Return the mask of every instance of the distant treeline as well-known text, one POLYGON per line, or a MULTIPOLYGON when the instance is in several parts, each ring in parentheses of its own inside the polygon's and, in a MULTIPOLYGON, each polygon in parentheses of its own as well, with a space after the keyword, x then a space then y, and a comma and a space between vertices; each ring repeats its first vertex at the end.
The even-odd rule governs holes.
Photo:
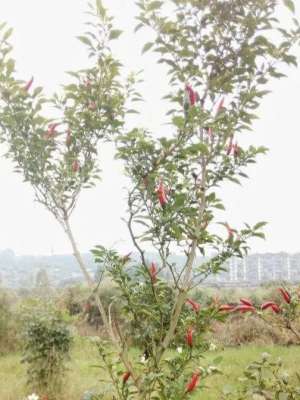
MULTIPOLYGON (((16 288, 20 287, 29 288, 35 286, 38 273, 42 270, 46 271, 50 284, 54 286, 65 286, 82 281, 82 275, 73 256, 69 254, 63 255, 39 256, 17 256, 12 249, 7 249, 0 252, 0 281, 2 286, 7 287, 16 288)), ((207 279, 206 283, 218 285, 224 283, 236 285, 237 283, 250 284, 257 284, 265 282, 282 280, 294 282, 300 281, 300 253, 292 254, 282 252, 276 253, 253 254, 241 259, 236 258, 232 259, 224 266, 227 270, 216 276, 211 276, 207 279)), ((102 267, 95 264, 92 254, 83 254, 86 263, 93 276, 97 277, 97 271, 102 267)), ((171 255, 170 260, 179 271, 184 262, 185 258, 179 255, 171 255)), ((155 253, 148 253, 146 257, 149 261, 156 261, 156 257, 155 253)), ((138 256, 133 254, 131 268, 134 268, 134 263, 138 262, 138 256)), ((195 264, 200 265, 204 260, 204 258, 198 258, 195 264)))

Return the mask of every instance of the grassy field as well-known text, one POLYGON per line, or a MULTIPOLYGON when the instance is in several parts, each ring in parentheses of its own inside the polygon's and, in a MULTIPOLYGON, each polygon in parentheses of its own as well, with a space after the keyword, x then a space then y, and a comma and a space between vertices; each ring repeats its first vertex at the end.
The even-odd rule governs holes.
MULTIPOLYGON (((300 347, 294 347, 268 346, 264 347, 252 346, 245 346, 238 348, 230 348, 223 351, 209 352, 206 358, 205 364, 222 354, 223 360, 219 366, 222 370, 223 374, 214 376, 206 381, 207 389, 198 393, 193 399, 215 400, 220 398, 220 391, 224 385, 229 384, 235 385, 245 366, 256 359, 260 358, 261 353, 267 352, 276 357, 281 357, 288 371, 299 371, 300 347)), ((86 339, 79 339, 76 343, 72 351, 72 362, 68 366, 69 370, 63 396, 59 400, 80 400, 83 393, 86 390, 99 388, 101 384, 100 381, 103 373, 101 369, 92 367, 100 363, 99 362, 96 346, 86 339)), ((26 390, 25 381, 26 379, 24 366, 20 362, 20 354, 13 354, 0 358, 0 400, 23 400, 26 394, 30 394, 26 390)))

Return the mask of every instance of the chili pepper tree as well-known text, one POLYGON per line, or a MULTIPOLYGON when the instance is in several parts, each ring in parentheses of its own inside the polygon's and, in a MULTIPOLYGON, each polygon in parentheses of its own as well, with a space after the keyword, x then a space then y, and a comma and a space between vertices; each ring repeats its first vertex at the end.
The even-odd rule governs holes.
MULTIPOLYGON (((0 119, 1 141, 5 144, 6 156, 13 162, 16 171, 23 175, 25 182, 29 182, 34 190, 35 200, 48 209, 63 228, 71 244, 75 258, 89 286, 94 287, 93 279, 87 269, 77 245, 71 228, 70 219, 82 190, 94 186, 99 177, 99 146, 121 131, 124 122, 125 100, 133 94, 133 76, 123 81, 120 76, 120 63, 114 58, 110 49, 110 41, 118 38, 122 32, 113 28, 112 18, 108 16, 100 1, 95 1, 96 5, 89 4, 90 21, 86 24, 88 31, 77 38, 87 47, 89 59, 88 68, 68 73, 71 78, 71 83, 64 85, 61 91, 48 98, 43 94, 43 87, 35 87, 34 78, 28 79, 27 83, 17 78, 14 60, 11 55, 12 49, 9 40, 13 29, 8 29, 5 23, 1 24, 0 55, 0 119)), ((100 299, 96 298, 106 330, 109 331, 109 324, 100 299)))
MULTIPOLYGON (((256 162, 257 156, 266 152, 265 147, 241 146, 242 137, 249 135, 261 100, 269 91, 273 80, 283 77, 283 66, 298 64, 291 48, 299 43, 300 33, 299 22, 293 17, 294 5, 292 1, 256 0, 211 1, 175 0, 160 1, 138 0, 139 13, 136 31, 145 28, 152 41, 146 43, 142 51, 152 50, 158 57, 158 62, 166 65, 171 91, 164 94, 166 111, 173 133, 149 132, 146 128, 136 127, 116 139, 117 155, 124 162, 125 170, 131 181, 128 191, 128 214, 126 220, 133 246, 139 255, 139 262, 133 261, 133 266, 115 251, 97 245, 94 251, 95 256, 120 289, 126 323, 122 327, 113 316, 113 303, 110 308, 115 333, 125 350, 137 345, 140 353, 132 352, 131 370, 123 366, 117 354, 104 342, 98 347, 109 375, 108 390, 114 390, 114 399, 185 399, 198 388, 203 387, 206 377, 217 369, 201 360, 202 353, 208 349, 207 334, 213 320, 222 319, 227 310, 226 305, 212 304, 205 308, 193 300, 193 290, 211 274, 219 273, 231 256, 243 257, 249 249, 248 240, 253 237, 263 237, 261 230, 265 223, 261 221, 254 226, 233 227, 221 213, 224 207, 221 197, 223 186, 231 182, 238 183, 246 176, 245 169, 250 164, 256 162), (289 26, 284 26, 276 17, 278 8, 284 6, 291 12, 289 26), (185 264, 178 266, 171 261, 173 252, 179 252, 185 256, 185 264), (158 262, 147 257, 146 251, 150 246, 160 258, 158 262), (163 279, 167 270, 170 280, 163 279)), ((254 307, 243 303, 238 307, 237 312, 255 312, 254 307)))

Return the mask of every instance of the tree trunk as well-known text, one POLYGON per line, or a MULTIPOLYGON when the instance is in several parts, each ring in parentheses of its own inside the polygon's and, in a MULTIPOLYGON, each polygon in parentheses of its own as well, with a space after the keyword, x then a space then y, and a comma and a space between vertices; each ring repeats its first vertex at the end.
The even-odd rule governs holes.
MULTIPOLYGON (((98 308, 106 331, 117 350, 122 361, 127 370, 131 373, 132 379, 133 379, 138 390, 138 395, 141 400, 143 400, 142 388, 139 383, 139 380, 134 371, 128 356, 127 348, 121 345, 120 341, 117 338, 113 330, 99 295, 96 291, 95 294, 96 303, 98 308)), ((93 290, 94 282, 87 269, 84 262, 80 252, 79 251, 71 229, 68 217, 66 216, 63 223, 63 227, 69 239, 72 246, 74 256, 77 261, 82 272, 89 287, 93 290)))

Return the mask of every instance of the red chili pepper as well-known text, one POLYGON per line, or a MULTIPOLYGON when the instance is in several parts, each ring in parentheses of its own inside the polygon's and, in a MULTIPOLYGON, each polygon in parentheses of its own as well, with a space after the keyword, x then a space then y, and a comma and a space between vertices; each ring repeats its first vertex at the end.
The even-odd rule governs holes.
POLYGON ((233 146, 233 153, 234 157, 239 157, 240 153, 240 149, 241 150, 239 146, 238 145, 237 141, 233 146))
POLYGON ((186 302, 190 304, 195 312, 198 312, 200 309, 200 304, 191 299, 187 299, 186 302))
POLYGON ((48 130, 45 135, 45 139, 47 139, 54 138, 57 134, 56 128, 61 124, 58 123, 52 123, 54 124, 49 124, 48 126, 48 130))
POLYGON ((186 334, 186 342, 190 348, 191 347, 193 346, 193 328, 191 327, 189 327, 186 334))
POLYGON ((252 304, 251 300, 245 298, 241 298, 240 301, 242 304, 250 306, 253 306, 253 302, 252 304))
POLYGON ((153 262, 152 262, 149 270, 151 278, 152 283, 154 284, 157 280, 157 267, 155 263, 153 262))
POLYGON ((266 302, 261 305, 261 309, 264 310, 270 308, 272 304, 276 304, 272 301, 267 301, 269 302, 266 302))
POLYGON ((190 392, 194 391, 194 390, 197 386, 199 382, 200 372, 198 371, 196 371, 192 376, 189 382, 187 383, 186 388, 186 392, 190 393, 190 392))
POLYGON ((225 98, 223 97, 220 102, 217 108, 217 113, 215 114, 219 114, 222 110, 224 108, 224 104, 225 98))
POLYGON ((233 238, 234 234, 234 230, 230 227, 228 223, 226 223, 225 226, 227 230, 228 234, 228 239, 229 239, 233 238))
POLYGON ((281 311, 280 307, 276 304, 272 304, 271 307, 274 313, 275 312, 277 314, 281 312, 281 311))
POLYGON ((185 89, 185 101, 188 105, 189 106, 194 106, 199 100, 199 96, 197 92, 195 92, 189 84, 186 84, 185 89))
POLYGON ((72 164, 72 171, 74 172, 78 172, 80 168, 80 165, 78 160, 74 160, 72 164))
POLYGON ((127 371, 127 372, 124 373, 122 377, 122 380, 124 384, 125 384, 131 375, 131 373, 127 371))
POLYGON ((252 306, 243 304, 241 305, 239 305, 234 308, 234 311, 237 311, 243 313, 250 312, 254 312, 255 310, 256 309, 252 306))
POLYGON ((261 308, 262 310, 266 310, 266 309, 270 308, 276 313, 280 313, 281 310, 280 309, 278 305, 272 301, 269 301, 267 302, 263 304, 262 304, 261 308))
POLYGON ((233 142, 233 136, 230 136, 229 143, 227 147, 227 149, 226 154, 229 155, 230 155, 234 147, 233 142))
POLYGON ((278 288, 278 290, 281 294, 284 300, 287 304, 290 304, 291 300, 291 297, 288 291, 283 288, 278 288))
POLYGON ((166 192, 164 185, 162 181, 161 180, 158 188, 156 192, 157 192, 157 194, 160 204, 163 208, 165 207, 167 203, 167 199, 166 192))
POLYGON ((24 89, 27 93, 29 91, 33 83, 34 79, 33 76, 28 82, 25 86, 24 89))
POLYGON ((235 306, 226 304, 224 304, 219 307, 219 311, 233 311, 235 308, 235 306))

